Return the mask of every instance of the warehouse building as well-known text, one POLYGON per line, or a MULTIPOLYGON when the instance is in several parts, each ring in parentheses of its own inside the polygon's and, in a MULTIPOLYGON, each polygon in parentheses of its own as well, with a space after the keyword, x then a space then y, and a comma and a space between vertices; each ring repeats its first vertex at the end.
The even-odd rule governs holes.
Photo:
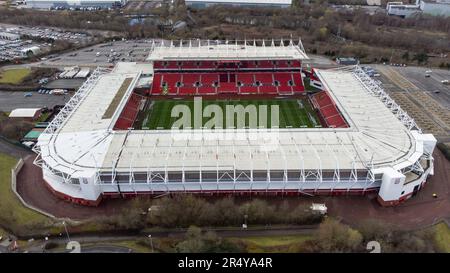
POLYGON ((28 0, 25 5, 30 8, 41 9, 46 9, 63 8, 67 9, 72 8, 89 8, 93 7, 98 8, 107 8, 120 7, 126 4, 128 0, 28 0))
POLYGON ((185 0, 186 4, 193 7, 202 8, 207 7, 213 5, 222 5, 243 6, 249 6, 272 7, 290 7, 292 3, 292 0, 185 0))
POLYGON ((445 17, 450 16, 450 0, 416 0, 415 4, 403 4, 403 2, 388 2, 386 8, 388 15, 393 15, 403 17, 409 17, 420 14, 423 14, 435 16, 443 16, 445 17))
POLYGON ((33 121, 39 118, 41 114, 41 109, 39 108, 16 108, 18 109, 15 109, 9 114, 9 118, 21 119, 26 120, 33 121))

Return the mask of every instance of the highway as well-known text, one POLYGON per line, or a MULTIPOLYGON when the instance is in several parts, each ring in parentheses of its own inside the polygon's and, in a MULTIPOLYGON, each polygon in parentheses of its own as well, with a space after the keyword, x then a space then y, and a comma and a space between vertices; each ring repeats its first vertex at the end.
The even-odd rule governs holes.
POLYGON ((441 81, 445 79, 450 79, 450 71, 447 70, 433 69, 429 77, 425 77, 425 71, 430 69, 423 67, 395 67, 383 65, 373 65, 382 75, 380 79, 392 98, 415 119, 419 126, 427 133, 432 133, 441 141, 446 142, 450 140, 450 86, 442 84, 441 81))

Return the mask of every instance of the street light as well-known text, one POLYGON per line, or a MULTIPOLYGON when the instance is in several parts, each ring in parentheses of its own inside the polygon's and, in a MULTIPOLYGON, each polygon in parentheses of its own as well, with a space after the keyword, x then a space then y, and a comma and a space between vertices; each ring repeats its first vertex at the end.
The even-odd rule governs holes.
POLYGON ((151 234, 149 234, 148 237, 150 240, 151 247, 152 249, 152 253, 154 253, 154 250, 152 238, 151 234))
POLYGON ((65 221, 61 222, 63 223, 66 233, 68 240, 70 243, 70 239, 69 235, 65 221))
POLYGON ((243 229, 247 229, 247 220, 248 216, 246 213, 244 216, 244 220, 243 229))

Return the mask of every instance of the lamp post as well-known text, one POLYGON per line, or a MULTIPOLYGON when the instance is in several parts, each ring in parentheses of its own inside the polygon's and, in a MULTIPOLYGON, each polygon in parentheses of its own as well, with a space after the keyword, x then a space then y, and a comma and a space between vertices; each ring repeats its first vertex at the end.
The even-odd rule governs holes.
POLYGON ((65 221, 63 221, 63 223, 67 237, 69 242, 70 242, 70 239, 67 227, 65 221))
POLYGON ((154 253, 154 250, 152 238, 151 234, 149 234, 148 237, 150 240, 151 247, 152 249, 152 253, 154 253))

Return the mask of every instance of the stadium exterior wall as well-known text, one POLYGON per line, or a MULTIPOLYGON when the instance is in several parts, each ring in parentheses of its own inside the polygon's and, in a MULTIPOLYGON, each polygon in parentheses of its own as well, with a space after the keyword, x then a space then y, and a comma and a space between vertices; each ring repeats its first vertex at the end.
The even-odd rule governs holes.
POLYGON ((433 174, 433 161, 431 157, 427 162, 427 167, 422 175, 416 179, 405 183, 405 175, 391 168, 383 168, 374 171, 380 179, 373 181, 361 179, 360 181, 342 180, 337 183, 330 180, 312 182, 290 181, 265 181, 243 182, 231 182, 227 183, 221 182, 171 182, 142 184, 134 183, 98 184, 95 180, 96 175, 79 178, 79 184, 65 184, 62 178, 43 168, 44 178, 47 187, 56 195, 65 200, 82 205, 97 206, 103 198, 120 197, 124 198, 142 195, 154 195, 184 193, 189 193, 207 195, 320 195, 364 195, 370 193, 378 192, 378 201, 383 206, 394 206, 408 199, 420 190, 424 185, 428 176, 433 174))

